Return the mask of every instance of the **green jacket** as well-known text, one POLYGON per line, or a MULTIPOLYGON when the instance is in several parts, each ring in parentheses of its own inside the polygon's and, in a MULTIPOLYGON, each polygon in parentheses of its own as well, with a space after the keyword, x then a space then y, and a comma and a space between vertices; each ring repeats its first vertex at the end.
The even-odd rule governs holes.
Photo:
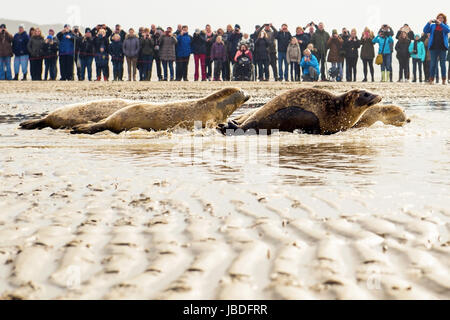
POLYGON ((322 57, 325 57, 327 52, 327 44, 328 40, 330 37, 329 33, 324 30, 323 31, 317 30, 316 31, 311 38, 311 42, 318 51, 322 57))

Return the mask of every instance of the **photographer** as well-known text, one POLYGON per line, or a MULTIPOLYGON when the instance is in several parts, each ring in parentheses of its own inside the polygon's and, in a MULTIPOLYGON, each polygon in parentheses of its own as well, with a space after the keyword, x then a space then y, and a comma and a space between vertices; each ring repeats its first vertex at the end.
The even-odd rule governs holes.
POLYGON ((13 55, 12 47, 13 37, 10 33, 7 32, 6 24, 1 24, 0 27, 0 80, 12 80, 11 65, 11 58, 13 55))
POLYGON ((341 50, 344 43, 344 40, 338 34, 338 32, 335 28, 332 32, 332 36, 327 42, 327 47, 329 50, 327 61, 331 63, 333 68, 337 68, 339 71, 339 76, 336 80, 339 82, 342 81, 343 75, 343 67, 344 57, 345 56, 341 55, 341 50))
POLYGON ((399 78, 398 82, 402 82, 403 80, 403 75, 406 82, 409 82, 410 66, 409 67, 410 58, 409 47, 411 42, 408 37, 406 32, 402 32, 397 43, 395 47, 396 52, 397 50, 397 55, 396 55, 399 62, 399 78))
POLYGON ((391 34, 392 29, 385 24, 379 32, 378 36, 371 41, 375 44, 378 43, 379 47, 379 52, 378 50, 379 55, 382 55, 383 60, 381 66, 382 78, 382 82, 392 81, 391 75, 392 71, 392 52, 393 40, 391 34))
POLYGON ((446 63, 445 65, 446 55, 449 47, 448 42, 448 35, 450 31, 449 27, 447 24, 447 17, 443 13, 439 13, 436 20, 430 20, 424 28, 424 33, 430 34, 428 46, 430 53, 431 58, 430 65, 430 76, 429 83, 432 84, 434 83, 434 76, 436 72, 438 60, 440 61, 442 80, 442 82, 445 86, 446 82, 446 63))
POLYGON ((56 35, 59 41, 59 53, 61 81, 68 81, 73 80, 74 55, 75 45, 74 35, 71 30, 70 25, 67 24, 63 27, 65 28, 56 35))
POLYGON ((58 48, 58 43, 52 35, 48 35, 43 45, 42 49, 44 58, 45 66, 44 76, 44 80, 47 80, 49 75, 52 81, 56 80, 57 70, 56 64, 57 60, 58 48))
POLYGON ((318 81, 320 73, 319 63, 317 59, 311 52, 308 48, 304 51, 304 55, 302 59, 300 64, 302 68, 303 72, 303 81, 309 82, 318 81))
POLYGON ((356 29, 352 29, 350 34, 344 41, 343 48, 345 52, 346 66, 346 79, 348 83, 352 81, 356 82, 357 72, 357 63, 359 56, 358 50, 361 44, 358 38, 356 29), (353 80, 352 78, 353 75, 353 80))
POLYGON ((197 28, 193 36, 192 45, 192 49, 194 56, 195 68, 194 81, 199 81, 199 69, 201 68, 202 81, 206 81, 206 58, 207 44, 206 33, 204 30, 200 31, 201 30, 197 28))
POLYGON ((13 52, 15 56, 14 61, 14 67, 15 75, 14 80, 18 80, 20 68, 22 68, 23 77, 22 81, 27 79, 28 63, 29 56, 28 53, 27 46, 29 39, 29 37, 25 30, 25 27, 22 23, 19 27, 19 32, 14 35, 13 42, 13 52))
POLYGON ((155 44, 149 29, 145 29, 142 37, 140 40, 141 58, 140 81, 151 81, 153 61, 154 57, 154 48, 155 44))
POLYGON ((210 25, 208 23, 205 30, 206 36, 207 45, 206 43, 206 62, 205 60, 206 67, 207 79, 210 81, 212 77, 213 73, 212 66, 213 68, 213 61, 211 58, 211 50, 212 46, 214 43, 215 34, 212 30, 210 25))
POLYGON ((81 81, 81 62, 79 58, 80 48, 80 43, 83 37, 83 36, 78 26, 74 26, 72 31, 74 35, 74 49, 75 51, 74 60, 77 71, 77 79, 81 81))
POLYGON ((415 36, 414 37, 414 33, 411 29, 408 24, 404 24, 402 28, 398 31, 396 35, 396 39, 399 40, 402 33, 403 32, 405 32, 407 34, 407 38, 413 41, 415 36))
POLYGON ((277 32, 275 28, 273 27, 272 23, 266 23, 261 27, 257 29, 254 35, 254 38, 257 39, 260 37, 260 34, 263 29, 266 35, 266 38, 269 43, 269 63, 272 68, 273 73, 275 81, 279 80, 278 79, 277 58, 277 53, 275 41, 275 36, 277 32))
POLYGON ((88 80, 91 81, 92 79, 92 63, 94 58, 95 52, 94 40, 93 40, 91 31, 90 27, 85 29, 85 34, 81 41, 80 46, 80 54, 79 58, 81 63, 80 82, 85 80, 86 71, 87 69, 88 80))
POLYGON ((42 36, 40 28, 36 28, 34 33, 27 44, 27 48, 30 55, 30 69, 31 77, 33 81, 38 81, 42 80, 42 72, 43 60, 42 49, 45 42, 44 37, 42 36))
POLYGON ((372 82, 374 82, 374 69, 373 62, 375 55, 374 45, 372 41, 374 38, 374 34, 370 29, 366 27, 362 35, 361 40, 361 58, 363 62, 364 72, 364 77, 363 82, 367 82, 368 67, 370 69, 372 82))

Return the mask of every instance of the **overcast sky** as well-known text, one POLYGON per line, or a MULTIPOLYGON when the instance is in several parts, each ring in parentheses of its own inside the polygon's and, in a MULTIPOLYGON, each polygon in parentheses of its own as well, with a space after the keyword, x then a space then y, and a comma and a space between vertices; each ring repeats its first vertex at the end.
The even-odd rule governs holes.
POLYGON ((381 24, 388 23, 395 29, 408 22, 415 32, 421 31, 426 22, 442 11, 448 15, 450 14, 450 1, 397 1, 376 0, 360 1, 356 0, 340 1, 313 0, 308 1, 274 0, 245 1, 241 0, 222 1, 210 0, 177 0, 141 1, 137 0, 129 1, 76 0, 68 1, 40 0, 29 2, 3 1, 0 18, 26 20, 41 24, 66 23, 92 26, 102 22, 112 26, 118 22, 125 28, 131 27, 148 26, 153 23, 164 27, 173 26, 179 23, 189 25, 193 29, 197 27, 203 28, 206 23, 210 23, 214 29, 230 24, 239 23, 245 32, 253 31, 256 24, 271 22, 278 27, 282 23, 288 23, 290 31, 294 31, 296 26, 304 25, 312 20, 316 23, 320 21, 325 22, 327 32, 334 28, 340 29, 344 26, 350 28, 356 27, 359 35, 366 25, 377 30, 381 24))

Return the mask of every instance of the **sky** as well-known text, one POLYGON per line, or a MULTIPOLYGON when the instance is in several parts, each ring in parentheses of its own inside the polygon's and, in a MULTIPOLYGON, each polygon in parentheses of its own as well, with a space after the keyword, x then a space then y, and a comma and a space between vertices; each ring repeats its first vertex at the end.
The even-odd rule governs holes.
POLYGON ((164 27, 180 24, 186 24, 190 26, 191 32, 196 28, 203 28, 207 23, 211 24, 215 31, 218 27, 224 27, 228 24, 240 24, 243 32, 253 32, 255 24, 273 23, 277 28, 283 23, 287 23, 291 32, 295 32, 295 26, 303 26, 312 21, 317 23, 323 20, 327 31, 344 27, 357 29, 359 35, 366 26, 377 31, 382 24, 387 23, 397 30, 405 23, 409 24, 416 33, 421 32, 426 22, 436 17, 440 11, 450 16, 450 1, 402 1, 370 0, 362 1, 354 0, 342 1, 312 0, 307 1, 275 0, 241 1, 191 0, 130 1, 76 0, 61 1, 47 0, 21 2, 20 9, 16 1, 5 1, 0 12, 0 18, 29 21, 41 24, 67 23, 91 27, 99 23, 105 23, 112 26, 119 22, 126 30, 130 27, 149 26, 153 24, 164 27))

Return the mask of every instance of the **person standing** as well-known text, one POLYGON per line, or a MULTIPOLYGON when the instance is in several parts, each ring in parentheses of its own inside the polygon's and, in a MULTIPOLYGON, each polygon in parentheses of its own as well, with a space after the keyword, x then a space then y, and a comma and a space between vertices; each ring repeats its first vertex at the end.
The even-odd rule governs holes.
POLYGON ((327 61, 331 63, 333 68, 337 68, 338 71, 340 75, 336 77, 336 81, 340 82, 343 78, 343 68, 344 56, 341 54, 344 41, 336 29, 332 29, 332 36, 328 39, 327 43, 327 47, 329 51, 327 61))
POLYGON ((275 82, 276 81, 278 81, 278 75, 277 62, 278 60, 277 55, 277 51, 275 35, 276 35, 277 31, 273 25, 271 24, 273 23, 268 23, 266 24, 265 24, 261 27, 255 32, 255 38, 259 38, 259 35, 263 30, 266 34, 266 39, 268 40, 269 44, 269 64, 272 69, 273 74, 275 82))
POLYGON ((97 31, 97 35, 94 39, 95 57, 96 70, 97 76, 97 81, 101 81, 102 75, 103 73, 103 78, 105 82, 109 80, 109 40, 105 29, 102 28, 97 31))
POLYGON ((414 41, 411 42, 409 48, 409 52, 413 60, 413 79, 412 81, 413 83, 417 82, 417 68, 419 72, 419 81, 421 84, 422 80, 422 64, 425 60, 426 55, 424 43, 421 41, 421 37, 417 34, 415 37, 414 41))
POLYGON ((13 36, 8 32, 5 24, 1 24, 0 27, 0 80, 12 80, 11 63, 11 58, 13 55, 12 45, 13 41, 13 36))
POLYGON ((45 65, 44 80, 50 79, 48 80, 54 81, 56 80, 57 72, 57 67, 56 67, 58 51, 58 42, 55 41, 53 35, 48 35, 43 45, 42 52, 44 59, 45 65))
POLYGON ((322 81, 326 81, 326 76, 325 69, 326 65, 327 49, 327 44, 328 40, 330 37, 329 33, 325 31, 324 26, 323 22, 319 23, 318 28, 311 38, 311 42, 316 50, 319 57, 320 67, 320 72, 322 81))
POLYGON ((168 81, 168 67, 170 72, 170 81, 174 81, 174 68, 173 64, 176 59, 176 50, 177 40, 176 36, 172 35, 172 28, 168 27, 164 35, 161 36, 160 43, 160 57, 162 61, 163 70, 164 74, 163 81, 168 81))
POLYGON ((45 41, 41 33, 40 28, 36 28, 33 35, 30 39, 27 45, 27 49, 29 53, 30 57, 30 69, 31 77, 33 81, 42 81, 42 75, 43 57, 42 52, 43 46, 45 41))
MULTIPOLYGON (((238 50, 240 41, 241 41, 243 36, 240 30, 240 25, 236 24, 234 29, 230 35, 229 33, 226 44, 227 48, 227 52, 229 60, 227 66, 233 66, 236 62, 234 58, 238 50)), ((230 68, 230 72, 229 74, 231 80, 232 73, 230 68)))
POLYGON ((77 75, 77 79, 80 80, 81 78, 81 62, 79 57, 80 47, 80 43, 83 37, 83 36, 80 30, 79 26, 74 26, 72 31, 74 36, 74 59, 76 70, 77 75))
POLYGON ((292 37, 289 45, 287 49, 287 52, 286 57, 289 67, 290 65, 290 70, 291 80, 292 82, 301 80, 300 79, 300 75, 298 71, 301 59, 301 57, 300 46, 297 39, 298 38, 292 37))
POLYGON ((411 42, 406 32, 401 32, 399 39, 395 46, 395 50, 397 51, 397 58, 399 62, 399 78, 398 82, 403 82, 403 76, 405 81, 409 81, 410 67, 409 68, 410 56, 409 48, 411 42))
POLYGON ((260 81, 269 81, 269 53, 270 43, 268 39, 267 40, 267 35, 265 31, 261 31, 259 34, 259 38, 255 41, 254 58, 254 62, 255 60, 259 69, 258 72, 260 81))
POLYGON ((123 52, 126 57, 127 62, 128 74, 128 81, 136 81, 136 75, 137 63, 140 50, 140 42, 139 38, 135 34, 134 28, 130 28, 129 33, 126 38, 123 44, 123 52))
POLYGON ((92 37, 91 28, 85 28, 85 34, 80 43, 80 61, 81 65, 80 78, 80 82, 85 80, 86 71, 87 69, 88 80, 92 82, 92 65, 95 54, 95 50, 94 41, 92 37))
POLYGON ((180 34, 177 38, 178 43, 176 49, 177 61, 178 63, 176 73, 176 80, 179 81, 183 80, 188 82, 188 71, 189 61, 191 53, 191 48, 192 38, 188 32, 188 26, 184 25, 180 34))
POLYGON ((56 35, 59 41, 59 53, 61 81, 68 81, 73 80, 74 55, 75 43, 75 38, 70 28, 70 25, 67 24, 63 27, 65 28, 56 35))
POLYGON ((205 63, 206 67, 206 75, 208 80, 211 81, 211 80, 213 73, 213 61, 211 58, 211 50, 212 46, 214 43, 215 34, 212 30, 210 25, 208 24, 207 23, 205 31, 206 35, 206 59, 205 63))
POLYGON ((14 67, 15 75, 14 80, 18 81, 20 69, 22 69, 23 77, 22 81, 27 79, 28 65, 29 56, 27 48, 29 37, 25 30, 25 27, 22 23, 19 27, 19 32, 14 35, 13 42, 13 52, 15 56, 14 61, 14 67))
POLYGON ((404 31, 407 35, 407 38, 412 41, 414 41, 414 33, 411 29, 408 24, 404 24, 402 28, 398 31, 396 35, 396 39, 399 40, 401 36, 401 35, 404 31))
POLYGON ((218 35, 215 40, 215 43, 212 45, 211 50, 211 59, 213 60, 214 64, 214 81, 220 81, 220 75, 222 71, 222 78, 224 77, 223 70, 223 64, 227 59, 227 54, 226 50, 225 45, 222 39, 222 36, 218 35))
POLYGON ((352 29, 350 34, 348 38, 344 42, 343 47, 345 51, 346 65, 346 78, 347 82, 352 82, 350 81, 356 82, 357 76, 357 63, 359 56, 358 50, 360 46, 360 41, 357 37, 357 33, 356 29, 352 29))
POLYGON ((207 78, 206 71, 206 61, 207 45, 206 32, 202 30, 197 29, 193 35, 192 44, 192 51, 194 55, 195 68, 194 81, 199 81, 199 70, 201 67, 201 80, 205 82, 207 78))
POLYGON ((283 73, 284 75, 284 79, 287 83, 289 80, 289 64, 286 56, 288 47, 291 40, 292 36, 288 29, 288 24, 283 24, 280 31, 275 32, 275 38, 278 42, 278 63, 279 81, 283 81, 283 73), (284 72, 283 69, 283 63, 284 65, 284 72))
POLYGON ((392 36, 385 31, 381 30, 377 36, 372 40, 373 44, 378 43, 379 47, 378 53, 382 55, 383 59, 381 66, 382 78, 381 82, 386 82, 390 80, 390 75, 392 71, 392 54, 391 45, 393 42, 392 36))
POLYGON ((153 40, 155 44, 154 49, 154 59, 157 73, 158 81, 162 81, 163 79, 162 74, 162 70, 160 54, 160 41, 161 37, 163 34, 163 30, 161 27, 157 27, 154 32, 154 34, 151 33, 152 37, 153 40))
POLYGON ((121 39, 121 37, 119 33, 115 33, 111 38, 111 42, 109 46, 109 50, 108 51, 111 56, 111 58, 113 66, 113 81, 122 81, 124 57, 123 52, 123 43, 121 39))
POLYGON ((126 33, 122 28, 120 24, 116 24, 115 28, 111 36, 111 42, 113 41, 112 37, 116 34, 118 34, 120 37, 121 38, 120 40, 123 44, 123 42, 125 39, 127 34, 126 33))
POLYGON ((143 37, 140 41, 141 53, 141 62, 140 77, 140 81, 151 81, 153 61, 154 57, 154 48, 155 44, 150 33, 150 29, 144 29, 143 37))
POLYGON ((431 58, 430 65, 430 76, 429 83, 433 85, 439 59, 441 70, 442 82, 445 86, 446 82, 446 71, 447 71, 445 63, 446 59, 446 55, 449 48, 448 41, 448 37, 450 30, 447 24, 447 19, 446 14, 440 13, 435 20, 430 20, 424 28, 424 33, 430 34, 429 42, 428 46, 430 53, 431 58))
POLYGON ((374 82, 374 70, 373 61, 375 57, 375 53, 373 41, 374 37, 373 33, 370 29, 366 27, 362 35, 361 40, 361 58, 363 62, 364 72, 364 77, 363 82, 367 82, 368 67, 370 69, 372 82, 374 82))

